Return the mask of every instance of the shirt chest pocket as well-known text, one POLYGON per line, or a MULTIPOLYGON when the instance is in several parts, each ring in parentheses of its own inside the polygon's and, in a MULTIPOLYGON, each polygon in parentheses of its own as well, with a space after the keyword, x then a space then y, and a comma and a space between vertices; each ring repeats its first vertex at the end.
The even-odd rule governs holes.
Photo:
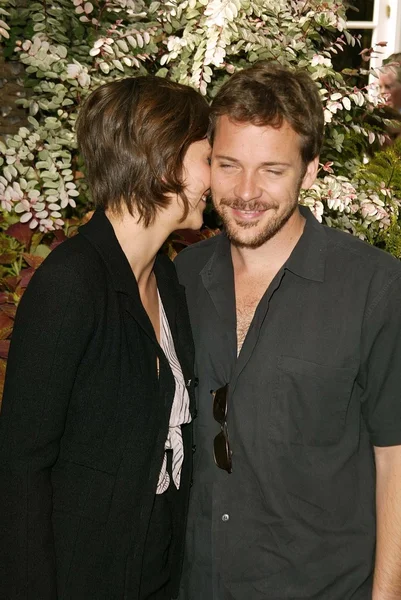
POLYGON ((317 364, 294 357, 286 356, 278 356, 276 383, 271 405, 271 417, 269 421, 271 438, 278 441, 301 445, 318 446, 332 445, 338 442, 343 434, 353 388, 355 376, 355 369, 335 367, 317 364))

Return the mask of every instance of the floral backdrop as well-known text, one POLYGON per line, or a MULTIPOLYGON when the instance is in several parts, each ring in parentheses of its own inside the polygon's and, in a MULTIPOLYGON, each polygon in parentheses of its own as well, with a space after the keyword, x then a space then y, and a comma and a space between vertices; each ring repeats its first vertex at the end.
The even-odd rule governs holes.
MULTIPOLYGON (((87 185, 75 141, 74 126, 80 104, 93 89, 105 82, 122 77, 151 73, 193 86, 210 99, 233 72, 261 59, 277 61, 292 68, 306 68, 318 85, 324 107, 326 130, 319 174, 315 185, 301 197, 319 220, 354 234, 401 257, 401 236, 399 222, 401 195, 401 143, 383 149, 389 122, 375 83, 368 84, 368 68, 335 70, 334 64, 345 46, 359 43, 346 28, 344 3, 338 0, 167 0, 163 2, 140 0, 50 0, 38 1, 0 0, 0 39, 6 58, 24 63, 27 97, 17 101, 27 110, 27 125, 0 144, 0 367, 0 386, 16 306, 33 272, 55 245, 74 233, 91 208, 87 185)), ((181 246, 210 233, 206 231, 190 238, 181 233, 168 248, 172 254, 181 246)), ((373 49, 361 49, 361 64, 373 52, 384 51, 384 42, 373 49)))

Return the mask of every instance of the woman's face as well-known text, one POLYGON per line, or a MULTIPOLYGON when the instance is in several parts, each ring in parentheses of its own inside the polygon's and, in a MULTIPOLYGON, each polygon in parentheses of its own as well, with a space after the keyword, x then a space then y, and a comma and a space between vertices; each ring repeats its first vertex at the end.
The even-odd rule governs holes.
POLYGON ((185 191, 190 207, 189 212, 185 220, 180 224, 180 228, 199 229, 203 222, 203 212, 206 206, 206 198, 210 190, 210 160, 211 148, 208 141, 205 139, 192 143, 189 147, 184 157, 183 168, 185 191))

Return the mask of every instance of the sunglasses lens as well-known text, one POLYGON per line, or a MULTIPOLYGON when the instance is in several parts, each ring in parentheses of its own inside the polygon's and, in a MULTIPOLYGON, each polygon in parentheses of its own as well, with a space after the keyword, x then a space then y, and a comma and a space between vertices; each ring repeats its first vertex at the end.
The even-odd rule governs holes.
POLYGON ((231 453, 227 437, 224 434, 222 430, 214 439, 214 458, 215 462, 218 467, 231 473, 232 471, 231 453))
POLYGON ((220 388, 214 393, 213 414, 215 420, 221 424, 223 424, 226 418, 227 410, 227 391, 228 387, 226 384, 224 387, 220 388))

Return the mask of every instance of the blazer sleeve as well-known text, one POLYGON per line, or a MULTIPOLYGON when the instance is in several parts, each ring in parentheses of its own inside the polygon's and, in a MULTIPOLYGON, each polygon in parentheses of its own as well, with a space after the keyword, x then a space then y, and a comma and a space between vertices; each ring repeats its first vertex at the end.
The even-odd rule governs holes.
POLYGON ((45 262, 32 279, 19 305, 11 342, 0 421, 0 597, 9 600, 52 600, 57 599, 55 554, 51 521, 52 506, 51 469, 57 458, 77 369, 93 332, 94 322, 93 300, 80 276, 71 268, 45 262))

